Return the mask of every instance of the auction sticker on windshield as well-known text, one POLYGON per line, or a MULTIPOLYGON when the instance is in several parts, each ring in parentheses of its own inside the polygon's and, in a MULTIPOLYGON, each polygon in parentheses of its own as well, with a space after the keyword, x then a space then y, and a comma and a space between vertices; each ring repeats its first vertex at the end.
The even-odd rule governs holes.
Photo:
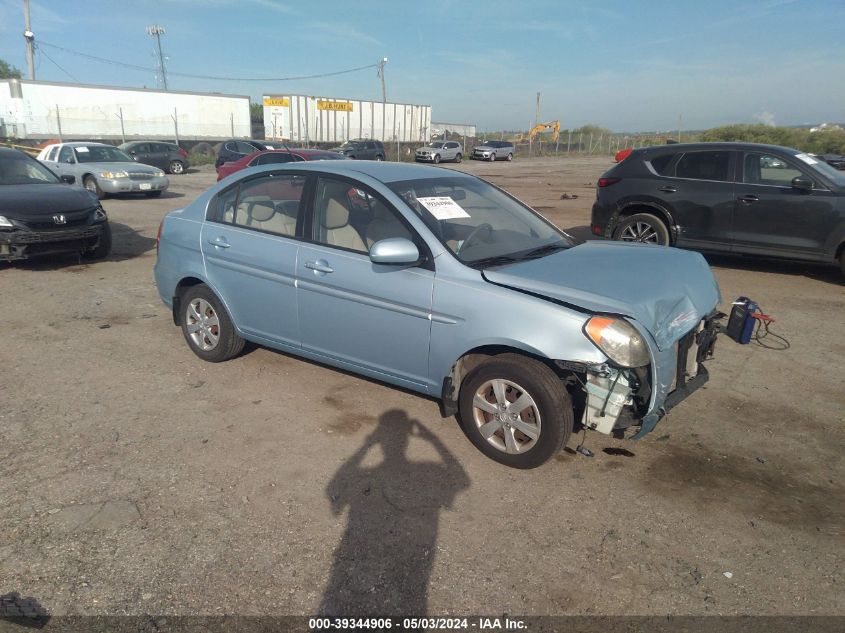
POLYGON ((438 220, 445 220, 472 217, 450 197, 422 197, 416 199, 438 220))

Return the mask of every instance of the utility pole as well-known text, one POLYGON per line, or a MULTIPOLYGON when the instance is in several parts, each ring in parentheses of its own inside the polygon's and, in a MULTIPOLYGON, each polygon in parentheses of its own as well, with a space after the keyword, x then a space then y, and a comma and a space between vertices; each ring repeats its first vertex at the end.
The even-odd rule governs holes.
POLYGON ((150 35, 155 37, 157 41, 157 47, 159 62, 159 66, 164 90, 168 90, 168 87, 166 74, 165 59, 162 50, 160 36, 166 34, 165 27, 157 25, 147 26, 146 32, 150 35))
POLYGON ((683 113, 679 114, 678 131, 678 143, 682 142, 681 141, 681 137, 682 119, 682 114, 683 113))
POLYGON ((381 81, 382 95, 382 102, 383 106, 382 111, 383 115, 382 128, 382 140, 386 140, 385 130, 386 124, 386 92, 384 68, 385 64, 388 62, 388 58, 384 56, 378 63, 378 75, 381 81))
POLYGON ((29 80, 35 80, 34 55, 34 34, 31 29, 30 16, 30 4, 29 0, 24 0, 24 10, 25 30, 23 34, 26 42, 26 50, 29 80))
POLYGON ((541 93, 537 91, 536 96, 536 106, 535 119, 534 124, 535 126, 539 124, 540 114, 540 103, 541 93))

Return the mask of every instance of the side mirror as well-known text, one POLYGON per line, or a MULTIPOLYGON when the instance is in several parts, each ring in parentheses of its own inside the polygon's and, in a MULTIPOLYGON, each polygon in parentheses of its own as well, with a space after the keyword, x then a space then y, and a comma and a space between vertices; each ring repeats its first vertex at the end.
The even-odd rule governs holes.
POLYGON ((420 257, 419 251, 414 243, 405 238, 388 238, 379 241, 373 244, 370 249, 369 256, 371 261, 376 264, 393 265, 409 265, 417 263, 420 257))
POLYGON ((74 175, 65 174, 60 176, 61 181, 67 184, 71 185, 75 183, 76 179, 74 175))
POLYGON ((810 180, 801 176, 799 176, 792 179, 791 184, 792 188, 804 192, 808 192, 812 191, 814 183, 810 180))

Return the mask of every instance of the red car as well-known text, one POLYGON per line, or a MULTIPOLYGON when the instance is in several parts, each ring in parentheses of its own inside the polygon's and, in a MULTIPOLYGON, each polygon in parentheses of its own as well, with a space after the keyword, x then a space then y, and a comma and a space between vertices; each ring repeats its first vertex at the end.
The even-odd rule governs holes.
POLYGON ((217 167, 218 181, 232 174, 248 167, 271 164, 321 160, 348 160, 344 155, 334 152, 316 149, 308 149, 292 148, 288 150, 277 150, 257 151, 236 161, 225 163, 217 167))

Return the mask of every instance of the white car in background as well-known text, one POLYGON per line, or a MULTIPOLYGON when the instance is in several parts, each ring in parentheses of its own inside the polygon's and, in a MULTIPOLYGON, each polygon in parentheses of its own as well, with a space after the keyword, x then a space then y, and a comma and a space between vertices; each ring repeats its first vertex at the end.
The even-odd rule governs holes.
POLYGON ((415 161, 420 162, 431 162, 436 164, 442 161, 453 161, 457 163, 461 162, 463 155, 463 149, 460 143, 453 141, 433 141, 424 147, 416 149, 415 154, 415 161))

